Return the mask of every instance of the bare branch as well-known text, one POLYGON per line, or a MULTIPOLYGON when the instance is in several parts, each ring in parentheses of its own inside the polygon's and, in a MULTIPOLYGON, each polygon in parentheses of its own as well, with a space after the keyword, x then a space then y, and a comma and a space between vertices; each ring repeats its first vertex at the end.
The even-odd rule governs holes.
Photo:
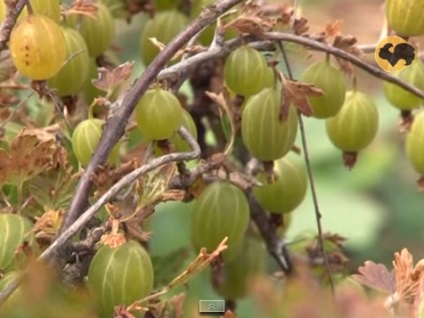
MULTIPOLYGON (((101 198, 82 214, 79 218, 63 231, 55 241, 42 253, 38 259, 40 261, 49 261, 57 252, 63 246, 89 221, 102 206, 109 202, 123 189, 144 174, 157 168, 167 163, 191 160, 198 158, 201 152, 200 148, 196 141, 184 127, 179 128, 180 135, 187 141, 192 149, 192 152, 173 153, 154 159, 150 162, 136 169, 124 177, 107 191, 101 198)), ((22 277, 19 278, 11 282, 9 286, 0 293, 0 305, 10 296, 19 285, 22 277)))
MULTIPOLYGON (((334 284, 329 264, 328 256, 324 245, 323 230, 321 221, 322 215, 320 211, 314 177, 313 175, 307 143, 305 127, 303 120, 303 115, 298 109, 298 119, 301 136, 303 150, 305 163, 306 165, 308 178, 312 195, 317 227, 318 233, 318 238, 319 246, 323 256, 325 269, 328 277, 331 290, 334 295, 334 284)), ((279 42, 277 44, 282 54, 285 65, 288 73, 289 79, 293 81, 294 79, 288 59, 286 51, 283 43, 279 42)))
POLYGON ((6 8, 6 17, 3 23, 0 28, 0 53, 5 48, 8 41, 11 33, 19 15, 25 6, 28 0, 19 0, 15 1, 9 0, 10 1, 5 0, 6 8))
POLYGON ((160 71, 174 55, 181 48, 194 36, 205 27, 211 24, 222 14, 242 0, 222 0, 216 4, 210 5, 187 27, 172 40, 158 55, 146 69, 122 99, 115 103, 116 108, 111 110, 98 146, 87 168, 81 178, 72 199, 71 204, 60 231, 62 233, 78 218, 87 202, 91 187, 90 175, 95 171, 98 166, 104 163, 112 148, 124 134, 128 120, 136 106, 139 100, 154 80, 160 71))
POLYGON ((255 223, 258 228, 260 233, 266 244, 268 251, 283 271, 287 274, 292 274, 292 265, 287 251, 286 244, 282 238, 277 235, 276 229, 271 223, 267 215, 256 200, 252 194, 249 194, 249 202, 251 218, 255 223))
POLYGON ((265 34, 269 40, 294 42, 316 50, 328 53, 341 58, 364 70, 372 75, 376 77, 397 85, 419 97, 424 99, 424 91, 421 90, 381 69, 370 64, 358 57, 345 51, 315 40, 304 37, 286 33, 270 32, 265 34))

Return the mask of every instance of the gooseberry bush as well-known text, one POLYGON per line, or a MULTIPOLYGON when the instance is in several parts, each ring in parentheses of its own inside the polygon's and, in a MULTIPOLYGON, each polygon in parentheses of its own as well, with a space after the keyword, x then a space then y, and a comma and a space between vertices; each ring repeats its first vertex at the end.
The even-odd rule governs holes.
POLYGON ((379 133, 382 109, 372 95, 359 87, 359 70, 380 79, 386 99, 399 111, 400 125, 396 128, 410 167, 417 173, 417 189, 424 189, 424 115, 421 111, 424 94, 424 67, 416 40, 424 34, 423 0, 383 0, 386 23, 382 35, 398 35, 415 48, 415 59, 403 69, 386 73, 367 57, 380 47, 359 44, 354 35, 345 34, 340 21, 323 23, 320 30, 309 28, 308 17, 301 14, 302 1, 245 0, 1 0, 0 5, 0 318, 36 317, 103 318, 144 317, 200 317, 203 313, 197 302, 204 297, 194 293, 199 276, 213 299, 226 301, 222 317, 418 317, 424 316, 422 260, 415 265, 407 248, 395 253, 393 271, 371 261, 356 269, 351 269, 342 234, 328 233, 320 221, 326 210, 320 203, 312 166, 315 153, 308 151, 307 118, 323 125, 328 141, 341 153, 339 163, 350 176, 379 133), (169 212, 178 215, 168 229, 191 240, 180 249, 178 240, 161 241, 167 252, 159 254, 153 240, 160 240, 161 229, 152 227, 159 207, 174 201, 182 207, 169 212), (300 204, 310 199, 314 202, 310 217, 316 219, 317 233, 300 232, 291 242, 286 237, 300 204), (128 39, 138 51, 129 58, 116 43, 123 25, 137 29, 137 38, 128 39), (248 316, 238 309, 249 298, 254 307, 248 316), (298 76, 292 71, 301 59, 302 70, 298 76))

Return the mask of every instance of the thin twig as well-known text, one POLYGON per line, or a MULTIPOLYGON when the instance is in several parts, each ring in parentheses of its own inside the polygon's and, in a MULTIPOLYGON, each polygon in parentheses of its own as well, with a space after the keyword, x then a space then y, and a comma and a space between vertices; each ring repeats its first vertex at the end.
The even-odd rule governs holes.
MULTIPOLYGON (((176 153, 169 154, 152 160, 152 161, 136 169, 121 179, 115 184, 95 203, 88 209, 74 222, 60 234, 58 238, 42 253, 38 259, 40 261, 49 261, 58 251, 62 247, 89 221, 102 206, 109 202, 123 189, 141 176, 165 164, 172 162, 177 162, 197 159, 200 155, 201 151, 197 142, 183 126, 179 130, 180 135, 188 142, 192 150, 190 152, 176 153)), ((12 294, 21 283, 22 277, 20 276, 11 282, 0 294, 0 305, 12 294)))
POLYGON ((249 201, 251 219, 255 222, 261 235, 265 242, 269 253, 274 259, 282 270, 288 275, 292 273, 292 264, 289 255, 287 251, 287 245, 283 239, 277 235, 275 226, 273 226, 264 210, 261 207, 252 194, 250 193, 248 197, 249 201))
MULTIPOLYGON (((298 109, 298 116, 299 126, 300 130, 303 149, 304 158, 307 170, 310 188, 311 190, 318 232, 318 239, 319 247, 323 256, 324 262, 324 266, 328 277, 331 290, 334 295, 334 288, 334 284, 331 271, 327 253, 325 249, 324 243, 322 226, 321 221, 322 215, 319 208, 318 197, 311 165, 309 153, 307 143, 306 133, 302 114, 298 109)), ((290 80, 294 80, 290 65, 284 46, 283 42, 278 42, 277 44, 282 54, 285 66, 290 80)))
POLYGON ((6 9, 6 17, 3 23, 0 28, 0 52, 5 48, 8 41, 9 41, 10 35, 16 23, 18 17, 25 6, 28 0, 19 0, 15 3, 12 1, 5 1, 6 9))
POLYGON ((15 113, 19 110, 21 106, 23 106, 26 101, 35 93, 35 91, 31 91, 26 97, 20 101, 10 113, 8 117, 5 121, 0 124, 0 130, 2 130, 6 125, 13 117, 15 113))
POLYGON ((243 0, 222 0, 216 4, 210 5, 189 25, 180 33, 165 47, 145 70, 132 87, 128 91, 121 101, 120 98, 115 104, 115 108, 111 110, 103 132, 97 148, 93 155, 87 168, 84 172, 78 184, 60 231, 62 234, 76 220, 83 210, 87 202, 92 184, 90 177, 99 165, 104 163, 113 147, 125 133, 125 129, 127 122, 139 100, 154 80, 160 71, 168 62, 191 38, 205 27, 211 24, 221 15, 235 5, 243 0))

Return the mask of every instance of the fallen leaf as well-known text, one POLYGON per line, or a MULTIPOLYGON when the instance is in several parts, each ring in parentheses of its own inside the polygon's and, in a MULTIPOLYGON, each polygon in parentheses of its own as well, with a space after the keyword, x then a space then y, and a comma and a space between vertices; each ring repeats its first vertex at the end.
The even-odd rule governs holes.
POLYGON ((108 68, 102 67, 98 68, 98 79, 91 80, 94 86, 101 90, 105 91, 109 93, 113 91, 128 80, 131 75, 134 65, 134 61, 130 62, 126 62, 118 66, 112 70, 106 69, 108 68))
POLYGON ((324 95, 323 91, 312 85, 283 79, 283 94, 281 110, 280 115, 281 120, 285 120, 288 115, 289 106, 293 104, 303 115, 308 116, 313 115, 313 109, 309 104, 307 100, 307 96, 314 97, 318 97, 324 95))
POLYGON ((352 275, 352 278, 369 287, 375 289, 384 293, 393 294, 396 290, 396 280, 395 273, 393 270, 389 272, 385 265, 381 264, 377 264, 371 261, 366 261, 363 266, 358 269, 359 274, 352 275))

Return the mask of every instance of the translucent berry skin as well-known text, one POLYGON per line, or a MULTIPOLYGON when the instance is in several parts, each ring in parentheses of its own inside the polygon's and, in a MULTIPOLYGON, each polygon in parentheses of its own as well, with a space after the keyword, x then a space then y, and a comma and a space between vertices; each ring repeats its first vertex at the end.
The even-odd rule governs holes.
POLYGON ((196 249, 205 248, 211 253, 225 237, 228 237, 228 249, 223 253, 223 257, 228 260, 235 257, 247 229, 250 215, 249 205, 245 194, 237 187, 225 181, 217 181, 207 186, 206 188, 196 200, 193 207, 191 227, 192 229, 192 237, 193 243, 196 249))
POLYGON ((300 82, 311 84, 322 90, 324 94, 323 96, 313 97, 308 97, 307 99, 314 112, 313 116, 320 119, 329 118, 337 114, 343 105, 345 99, 346 89, 344 77, 342 72, 331 64, 328 60, 324 60, 311 64, 305 69, 300 78, 300 82))
POLYGON ((413 123, 406 137, 406 144, 405 142, 406 150, 406 154, 409 160, 416 171, 420 174, 424 174, 424 111, 415 116, 413 123))
POLYGON ((153 19, 148 20, 141 34, 140 45, 141 58, 144 65, 146 66, 150 64, 160 51, 148 38, 155 38, 162 43, 166 45, 180 32, 185 28, 188 23, 188 19, 185 15, 174 10, 170 10, 168 11, 162 11, 157 13, 153 19))
MULTIPOLYGON (((96 5, 98 9, 95 15, 96 19, 86 16, 82 16, 79 31, 86 42, 90 57, 97 57, 106 51, 111 45, 115 36, 115 22, 112 15, 107 7, 103 3, 98 1, 96 5)), ((71 15, 66 22, 71 28, 77 29, 81 15, 71 15)))
POLYGON ((255 94, 264 88, 269 86, 269 81, 268 77, 270 76, 269 69, 266 60, 262 54, 255 49, 248 46, 241 46, 230 54, 225 61, 224 70, 224 79, 226 84, 230 89, 232 91, 243 96, 250 96, 255 94))
POLYGON ((224 261, 223 272, 223 284, 216 289, 217 293, 226 300, 237 300, 243 298, 248 295, 251 282, 258 276, 264 275, 266 270, 267 252, 262 239, 254 237, 245 237, 239 252, 235 258, 228 262, 224 261))
POLYGON ((389 26, 395 31, 397 35, 404 37, 419 36, 424 34, 424 18, 422 14, 424 10, 424 2, 420 0, 386 0, 385 5, 385 11, 389 26))
MULTIPOLYGON (((180 136, 178 132, 174 132, 169 139, 174 151, 172 152, 186 152, 191 151, 191 148, 187 141, 180 136)), ((197 140, 197 129, 194 121, 191 115, 184 109, 182 109, 183 115, 182 126, 186 128, 191 135, 197 140)), ((157 144, 155 144, 154 153, 155 156, 159 156, 164 155, 164 153, 157 144)))
MULTIPOLYGON (((75 155, 82 166, 87 166, 93 154, 96 149, 101 137, 103 126, 106 121, 99 119, 95 118, 93 119, 87 119, 79 123, 75 129, 72 136, 72 144, 75 155)), ((118 161, 119 157, 119 144, 116 144, 109 156, 109 161, 114 164, 118 161)))
POLYGON ((289 213, 296 209, 304 200, 307 190, 307 177, 305 169, 301 166, 299 162, 290 157, 286 156, 278 160, 274 161, 274 171, 276 179, 268 185, 265 175, 262 173, 257 176, 258 180, 265 185, 263 187, 255 186, 253 189, 253 193, 259 204, 266 210, 273 213, 289 213))
POLYGON ((374 139, 378 130, 379 122, 379 117, 377 107, 371 98, 367 95, 361 92, 355 91, 349 91, 346 95, 346 100, 340 112, 335 116, 326 120, 326 128, 327 134, 331 142, 339 149, 345 152, 357 152, 368 146, 374 139))
POLYGON ((16 257, 15 252, 25 241, 31 244, 34 242, 34 237, 31 232, 32 224, 27 218, 16 214, 0 214, 0 270, 3 272, 11 271, 16 269, 17 260, 22 260, 22 255, 18 258, 16 257))
POLYGON ((59 72, 53 77, 48 80, 48 86, 56 90, 59 96, 67 96, 74 95, 80 92, 88 77, 89 69, 89 59, 88 50, 85 42, 81 35, 76 30, 69 28, 63 28, 67 46, 67 62, 59 72))
POLYGON ((183 118, 183 109, 178 99, 170 92, 159 88, 155 88, 147 91, 140 100, 135 110, 135 116, 138 127, 145 138, 152 140, 164 140, 170 138, 179 128, 182 124, 183 118))
POLYGON ((87 277, 87 283, 94 297, 98 309, 99 317, 112 317, 116 306, 123 305, 129 306, 134 302, 149 295, 153 289, 154 277, 153 266, 150 257, 147 252, 138 242, 133 241, 129 241, 116 248, 112 248, 107 246, 102 246, 95 255, 90 265, 87 277))
POLYGON ((250 97, 244 106, 242 114, 241 130, 243 142, 251 154, 258 159, 264 161, 273 161, 279 159, 289 152, 293 145, 297 134, 298 124, 298 119, 295 107, 291 106, 289 110, 288 118, 283 121, 279 120, 281 101, 281 94, 279 90, 272 88, 265 88, 259 93, 250 97))
POLYGON ((27 17, 18 22, 12 31, 10 38, 10 50, 12 59, 18 71, 25 76, 33 80, 46 80, 57 74, 64 64, 66 57, 66 40, 62 28, 50 18, 43 16, 34 14, 27 17))
MULTIPOLYGON (((401 110, 411 110, 419 107, 423 103, 422 99, 394 84, 388 82, 384 82, 383 85, 385 95, 388 101, 395 107, 401 110)), ((395 76, 424 91, 424 64, 420 58, 416 58, 411 64, 404 68, 400 71, 394 72, 395 76)))

